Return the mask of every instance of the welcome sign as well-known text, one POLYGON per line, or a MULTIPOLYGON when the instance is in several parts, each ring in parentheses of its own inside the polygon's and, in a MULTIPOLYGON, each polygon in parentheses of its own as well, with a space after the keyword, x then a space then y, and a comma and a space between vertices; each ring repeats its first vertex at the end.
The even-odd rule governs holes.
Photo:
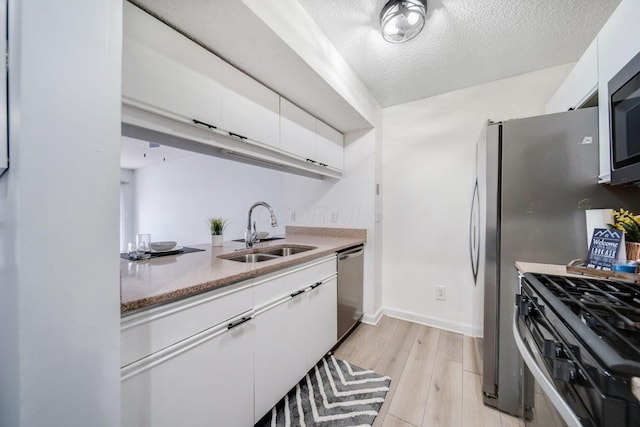
POLYGON ((624 245, 624 231, 616 229, 609 229, 595 228, 591 242, 587 262, 587 267, 592 268, 611 271, 613 268, 613 264, 617 257, 621 245, 624 245))

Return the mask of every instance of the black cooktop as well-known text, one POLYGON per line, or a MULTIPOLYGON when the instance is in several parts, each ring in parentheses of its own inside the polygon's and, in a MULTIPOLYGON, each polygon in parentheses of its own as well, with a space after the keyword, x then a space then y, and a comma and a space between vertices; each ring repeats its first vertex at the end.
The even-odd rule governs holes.
POLYGON ((525 277, 538 294, 558 315, 587 346, 601 355, 601 360, 609 361, 611 368, 636 373, 640 372, 640 285, 615 280, 547 275, 528 272, 525 277))

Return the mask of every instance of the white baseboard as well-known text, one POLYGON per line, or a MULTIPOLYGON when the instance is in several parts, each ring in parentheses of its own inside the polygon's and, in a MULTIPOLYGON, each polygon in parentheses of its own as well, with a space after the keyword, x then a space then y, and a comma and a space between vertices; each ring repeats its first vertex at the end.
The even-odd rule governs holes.
POLYGON ((399 319, 447 330, 454 332, 476 337, 482 336, 483 331, 481 327, 473 327, 472 325, 424 315, 407 311, 386 307, 382 307, 382 314, 399 319))
POLYGON ((362 318, 361 322, 367 324, 374 326, 376 325, 383 315, 383 308, 381 307, 372 315, 367 314, 365 313, 362 318))

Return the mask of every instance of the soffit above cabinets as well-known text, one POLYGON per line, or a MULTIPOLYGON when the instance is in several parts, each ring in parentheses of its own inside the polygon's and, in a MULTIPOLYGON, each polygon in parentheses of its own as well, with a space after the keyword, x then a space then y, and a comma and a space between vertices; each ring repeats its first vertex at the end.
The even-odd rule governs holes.
MULTIPOLYGON (((548 0, 526 1, 502 0, 428 0, 427 20, 423 31, 418 37, 404 44, 391 44, 384 41, 379 32, 379 12, 387 0, 297 0, 364 83, 383 107, 394 105, 545 68, 577 61, 621 0, 548 0)), ((369 126, 354 110, 255 14, 241 0, 134 0, 140 5, 187 34, 278 93, 343 132, 369 126)))

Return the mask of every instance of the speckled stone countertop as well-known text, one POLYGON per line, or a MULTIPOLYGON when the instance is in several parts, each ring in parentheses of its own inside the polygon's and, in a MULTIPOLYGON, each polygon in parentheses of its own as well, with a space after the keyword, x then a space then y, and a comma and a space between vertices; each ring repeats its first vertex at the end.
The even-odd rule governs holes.
POLYGON ((285 239, 256 243, 252 252, 258 252, 262 249, 287 245, 312 246, 316 249, 280 258, 256 263, 244 263, 218 258, 221 254, 237 254, 244 253, 244 242, 225 241, 223 247, 213 247, 209 244, 185 245, 189 247, 204 249, 204 251, 153 258, 148 260, 132 261, 121 259, 121 314, 124 315, 160 304, 165 303, 247 279, 327 255, 344 248, 366 242, 366 230, 357 229, 307 228, 305 233, 305 227, 287 227, 285 239))
POLYGON ((579 276, 575 274, 567 272, 565 265, 546 264, 538 263, 533 263, 520 261, 516 261, 515 265, 518 270, 523 273, 528 273, 526 272, 554 275, 579 276))

